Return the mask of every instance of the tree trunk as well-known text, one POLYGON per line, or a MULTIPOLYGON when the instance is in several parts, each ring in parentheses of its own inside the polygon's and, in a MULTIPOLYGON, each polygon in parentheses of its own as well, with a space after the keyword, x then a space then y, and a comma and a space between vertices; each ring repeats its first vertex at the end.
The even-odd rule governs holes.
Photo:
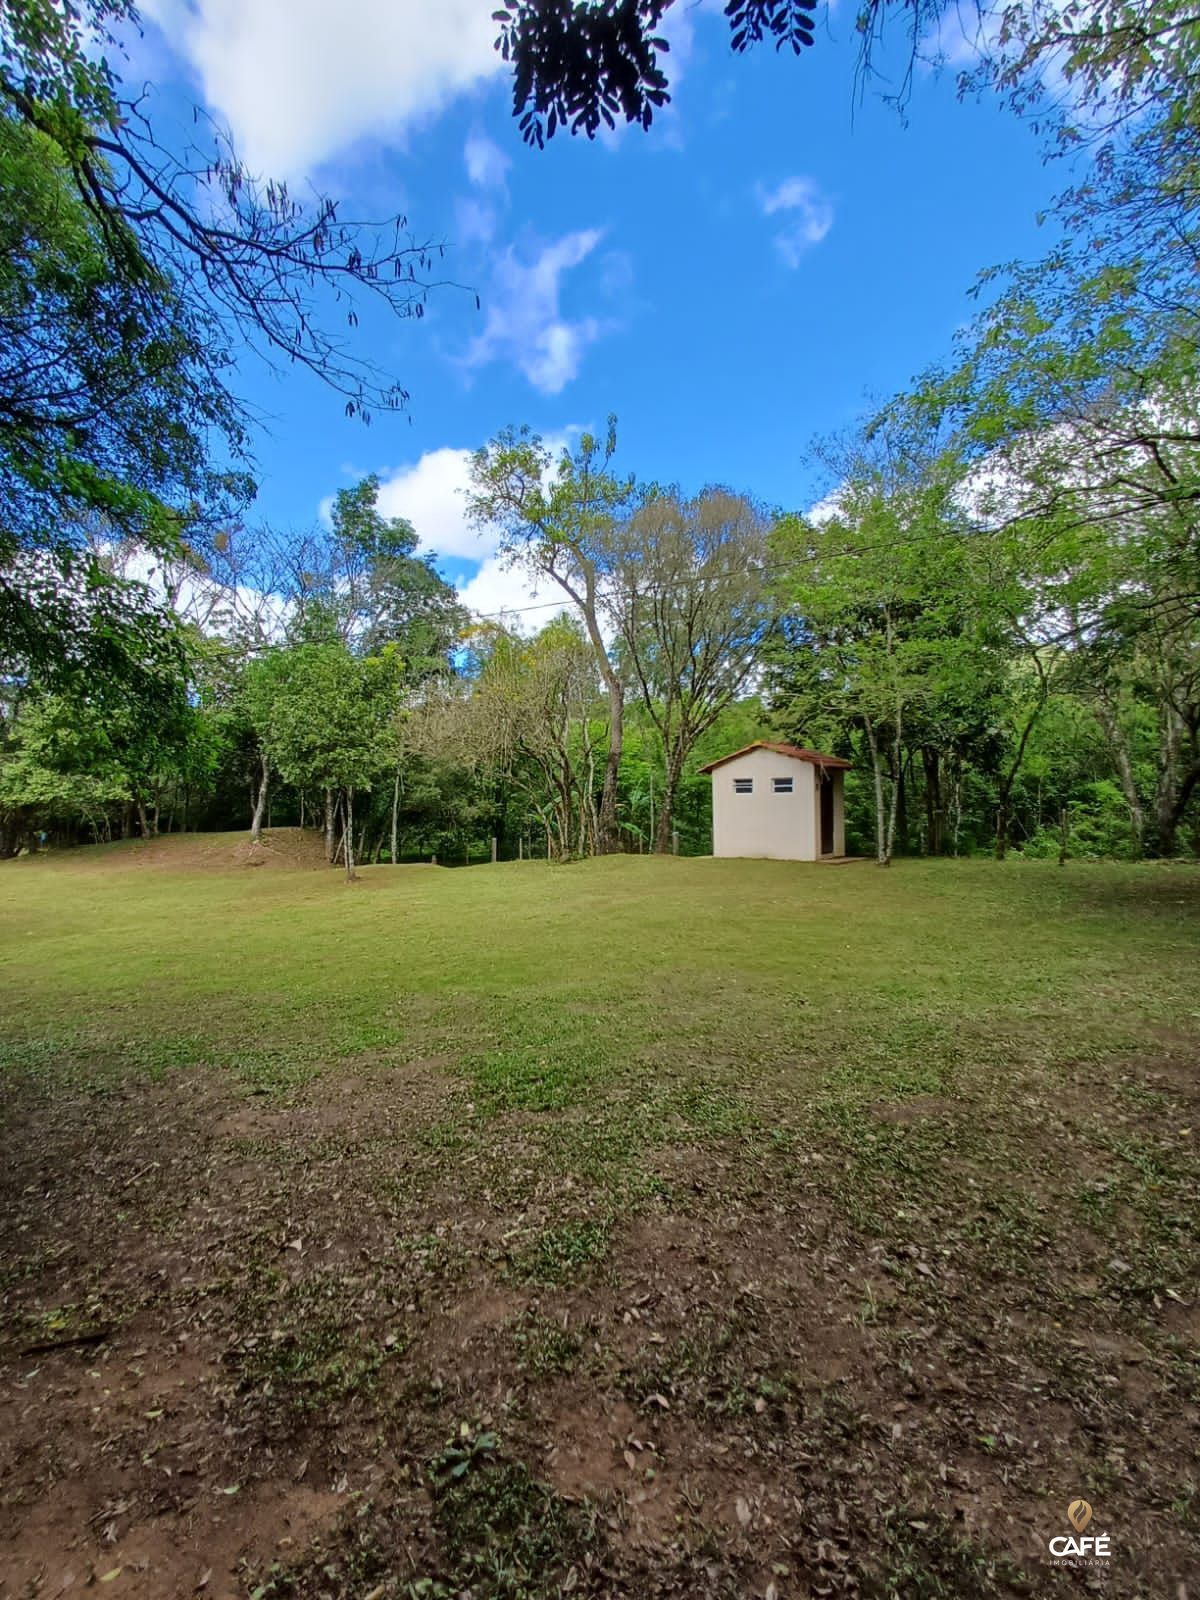
POLYGON ((1009 785, 1002 785, 996 816, 995 858, 999 861, 1005 860, 1009 841, 1009 785))
POLYGON ((670 853, 674 808, 679 784, 681 780, 684 757, 683 751, 677 746, 668 759, 665 780, 657 822, 654 847, 656 854, 670 853))
POLYGON ((956 755, 952 763, 951 800, 950 806, 951 816, 951 844, 953 856, 957 857, 959 852, 959 841, 962 823, 962 768, 961 757, 956 755))
POLYGON ((619 772, 623 743, 624 689, 610 659, 598 622, 596 599, 596 575, 594 567, 589 562, 585 576, 585 593, 581 596, 567 588, 582 613, 586 629, 607 692, 609 715, 609 746, 605 764, 600 806, 597 818, 597 854, 612 853, 620 847, 617 814, 619 772))
POLYGON ((136 797, 136 810, 138 819, 140 835, 144 839, 149 837, 149 824, 143 800, 140 794, 136 797))
POLYGON ((1186 729, 1185 721, 1168 696, 1161 707, 1158 767, 1155 793, 1153 850, 1159 856, 1168 857, 1175 855, 1178 827, 1197 776, 1193 768, 1180 783, 1180 760, 1186 729))
MULTIPOLYGON (((1200 783, 1200 761, 1190 768, 1176 789, 1172 808, 1164 820, 1162 836, 1163 840, 1169 843, 1171 855, 1175 853, 1177 833, 1192 794, 1200 783)), ((1162 853, 1167 854, 1165 842, 1162 853)))
POLYGON ((893 792, 895 821, 891 831, 892 835, 889 857, 893 852, 895 836, 900 836, 902 851, 907 853, 909 846, 908 800, 908 787, 907 776, 909 765, 909 758, 897 747, 893 753, 893 763, 896 774, 896 785, 893 792))
POLYGON ((926 822, 925 850, 928 855, 936 856, 944 853, 945 846, 944 831, 944 812, 941 781, 940 752, 935 747, 923 746, 921 751, 924 775, 926 822))
POLYGON ((400 796, 401 773, 398 765, 395 775, 391 814, 390 849, 391 864, 396 865, 399 859, 398 840, 398 819, 400 796))
POLYGON ((585 716, 581 723, 586 762, 580 797, 580 843, 579 852, 580 856, 599 853, 599 828, 595 805, 595 754, 591 736, 590 719, 585 716))
MULTIPOLYGON (((896 692, 897 710, 893 744, 892 785, 886 828, 883 817, 882 776, 879 764, 879 754, 873 728, 869 733, 875 777, 878 841, 877 849, 879 864, 889 868, 891 863, 902 773, 900 762, 901 727, 899 709, 900 694, 896 692)), ((889 664, 893 657, 893 627, 890 607, 885 607, 887 648, 889 664)))
POLYGON ((333 866, 335 859, 336 852, 335 833, 335 803, 332 789, 326 789, 324 799, 324 819, 325 851, 327 863, 333 866))
POLYGON ((618 678, 611 670, 606 674, 609 714, 609 746, 606 758, 600 805, 597 820, 597 850, 599 854, 612 853, 620 847, 617 819, 618 785, 623 742, 623 721, 624 699, 623 690, 618 678))
POLYGON ((348 882, 354 880, 354 845, 353 790, 348 788, 345 792, 345 824, 344 845, 346 878, 348 882))
POLYGON ((864 723, 872 762, 876 821, 877 863, 884 866, 890 865, 890 859, 886 850, 886 833, 885 808, 883 790, 883 778, 877 739, 873 725, 869 720, 864 723))
POLYGON ((886 858, 883 864, 890 866, 894 850, 899 810, 902 802, 904 777, 902 743, 901 718, 898 710, 893 745, 893 787, 890 801, 887 836, 886 858))
POLYGON ((1011 797, 1016 779, 1021 769, 1030 736, 1049 698, 1049 683, 1046 675, 1035 658, 1035 663, 1039 669, 1040 693, 1022 731, 1013 760, 1006 774, 1002 776, 999 789, 997 814, 995 855, 997 860, 1005 860, 1009 839, 1011 797))
POLYGON ((261 775, 250 830, 251 842, 256 843, 260 842, 263 821, 266 810, 269 790, 269 765, 267 757, 264 753, 261 758, 261 775))
POLYGON ((1097 719, 1106 737, 1117 773, 1120 786, 1129 812, 1135 853, 1140 856, 1143 849, 1145 834, 1145 815, 1137 788, 1126 738, 1120 725, 1115 706, 1107 692, 1102 692, 1096 702, 1097 719))

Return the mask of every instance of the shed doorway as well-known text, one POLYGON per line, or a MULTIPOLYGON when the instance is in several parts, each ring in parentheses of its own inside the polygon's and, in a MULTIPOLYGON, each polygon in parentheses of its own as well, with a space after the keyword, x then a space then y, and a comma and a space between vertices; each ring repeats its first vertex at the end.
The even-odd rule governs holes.
POLYGON ((834 783, 828 774, 822 771, 819 775, 820 815, 820 854, 824 856, 834 854, 834 783))

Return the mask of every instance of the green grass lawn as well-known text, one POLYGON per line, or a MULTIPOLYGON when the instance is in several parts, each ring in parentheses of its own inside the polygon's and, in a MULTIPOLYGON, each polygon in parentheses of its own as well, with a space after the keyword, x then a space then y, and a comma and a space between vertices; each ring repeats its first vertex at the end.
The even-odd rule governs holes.
POLYGON ((0 872, 3 1089, 0 1367, 20 1387, 0 1408, 0 1523, 17 1552, 22 1594, 58 1593, 60 1561, 36 1573, 47 1539, 66 1539, 73 1582, 108 1578, 113 1595, 186 1593, 210 1567, 208 1593, 383 1596, 1075 1594, 1081 1577, 1050 1565, 1046 1545, 1081 1494, 1114 1541, 1103 1593, 1164 1595, 1200 1564, 1195 1460, 1200 873, 1184 868, 974 861, 839 865, 635 858, 471 869, 370 868, 350 887, 333 871, 213 866, 183 840, 7 864, 0 872))

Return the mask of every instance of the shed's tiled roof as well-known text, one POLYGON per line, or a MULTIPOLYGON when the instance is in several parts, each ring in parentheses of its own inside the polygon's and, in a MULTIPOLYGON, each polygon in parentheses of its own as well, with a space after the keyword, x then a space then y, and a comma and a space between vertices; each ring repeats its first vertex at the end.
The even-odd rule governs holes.
POLYGON ((725 764, 758 749, 766 750, 791 758, 830 768, 849 769, 853 764, 842 758, 821 753, 791 744, 756 741, 751 744, 705 765, 698 770, 703 773, 708 773, 725 764))

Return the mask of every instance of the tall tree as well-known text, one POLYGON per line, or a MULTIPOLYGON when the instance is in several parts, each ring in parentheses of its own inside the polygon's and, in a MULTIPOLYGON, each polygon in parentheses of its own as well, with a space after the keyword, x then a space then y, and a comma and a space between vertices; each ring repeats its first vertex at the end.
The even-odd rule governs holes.
POLYGON ((970 469, 966 490, 977 519, 993 540, 1017 551, 1029 585, 1023 633, 1042 646, 1033 666, 1048 664, 1052 648, 1078 694, 1089 701, 1108 742, 1137 849, 1170 853, 1200 778, 1200 716, 1196 666, 1200 640, 1200 432, 1194 419, 1200 387, 1200 346, 1175 311, 1147 304, 1138 272, 1101 268, 1086 277, 1042 278, 1034 269, 1022 270, 961 340, 957 365, 928 375, 910 402, 948 430, 970 469), (1152 783, 1138 777, 1129 747, 1130 707, 1134 699, 1152 706, 1159 737, 1152 783))
POLYGON ((138 678, 148 693, 158 673, 181 670, 174 619, 143 581, 119 575, 105 550, 120 538, 161 559, 176 555, 197 518, 225 511, 244 485, 210 467, 207 448, 214 433, 241 445, 241 427, 228 396, 212 376, 221 359, 205 309, 180 302, 170 282, 150 273, 137 282, 116 263, 114 244, 73 191, 55 142, 19 121, 0 115, 0 640, 8 670, 22 677, 88 682, 94 694, 116 678, 138 678))
POLYGON ((410 683, 447 670, 451 655, 467 626, 467 615, 454 590, 436 571, 432 554, 417 555, 418 533, 407 519, 387 516, 379 509, 379 479, 372 474, 351 488, 339 490, 334 497, 329 527, 299 540, 290 535, 273 542, 273 565, 298 617, 307 617, 310 628, 326 627, 357 654, 377 654, 389 645, 396 646, 410 683))
POLYGON ((670 848, 675 801, 685 764, 698 739, 744 689, 761 658, 771 619, 772 593, 767 571, 771 519, 749 499, 714 486, 689 499, 674 491, 650 490, 631 517, 614 529, 604 607, 617 632, 621 653, 632 672, 647 712, 662 739, 666 773, 656 814, 655 847, 661 854, 670 848))
POLYGON ((157 139, 147 97, 130 98, 119 79, 120 35, 139 21, 131 0, 0 0, 0 632, 7 669, 22 677, 81 678, 97 684, 152 666, 147 691, 176 646, 171 612, 147 584, 118 580, 93 553, 98 542, 135 541, 155 560, 170 561, 199 546, 253 490, 244 468, 248 435, 235 387, 233 350, 248 347, 269 361, 306 367, 333 387, 352 415, 405 403, 403 387, 346 334, 367 301, 403 317, 421 315, 433 255, 412 242, 401 218, 375 228, 344 222, 330 199, 303 205, 281 184, 255 181, 219 134, 204 148, 167 148, 157 139))
POLYGON ((308 643, 274 651, 253 664, 247 676, 246 701, 265 759, 289 784, 322 792, 340 802, 343 850, 347 879, 354 877, 354 802, 356 793, 370 790, 393 761, 392 733, 398 701, 399 659, 390 649, 378 657, 356 658, 340 642, 308 643))
POLYGON ((576 619, 563 614, 529 639, 492 624, 474 638, 476 665, 472 677, 426 698, 414 712, 407 738, 425 755, 453 762, 469 770, 499 774, 521 794, 528 811, 544 827, 548 854, 562 859, 595 852, 599 825, 595 797, 596 744, 593 728, 600 684, 591 647, 576 619))
POLYGON ((774 539, 782 599, 789 609, 776 669, 776 713, 793 724, 816 712, 861 741, 871 776, 877 861, 889 865, 902 827, 909 755, 943 732, 957 741, 971 722, 986 719, 1019 596, 994 547, 978 542, 961 500, 962 472, 955 458, 920 450, 895 427, 854 438, 830 452, 838 474, 829 516, 817 522, 785 518, 774 539))
POLYGON ((210 707, 178 685, 175 693, 148 699, 132 686, 123 698, 111 683, 96 695, 76 684, 69 693, 26 689, 0 726, 0 855, 13 854, 32 843, 38 834, 50 834, 60 842, 73 842, 81 837, 99 841, 136 833, 151 838, 170 822, 190 786, 208 783, 225 751, 224 729, 210 707))
POLYGON ((583 623, 608 700, 608 743, 598 815, 598 849, 603 853, 619 848, 617 801, 622 744, 625 689, 603 633, 603 586, 610 567, 613 529, 630 505, 634 484, 611 471, 616 447, 616 418, 610 416, 604 440, 584 432, 574 450, 564 448, 558 457, 528 427, 504 430, 473 456, 469 510, 476 524, 500 529, 502 555, 553 581, 571 601, 583 623))
MULTIPOLYGON (((379 510, 379 479, 370 475, 352 488, 337 491, 328 526, 303 537, 267 534, 258 544, 259 583, 275 589, 286 612, 277 630, 294 643, 337 644, 359 659, 387 655, 396 676, 397 694, 412 693, 426 680, 453 672, 453 656, 467 628, 467 615, 452 587, 436 572, 431 555, 417 555, 418 533, 406 519, 387 516, 379 510)), ((391 780, 391 861, 396 864, 404 746, 397 724, 391 780)), ((254 836, 261 825, 270 763, 264 750, 261 781, 251 831, 254 836)), ((332 786, 326 786, 326 839, 333 838, 332 786)))

